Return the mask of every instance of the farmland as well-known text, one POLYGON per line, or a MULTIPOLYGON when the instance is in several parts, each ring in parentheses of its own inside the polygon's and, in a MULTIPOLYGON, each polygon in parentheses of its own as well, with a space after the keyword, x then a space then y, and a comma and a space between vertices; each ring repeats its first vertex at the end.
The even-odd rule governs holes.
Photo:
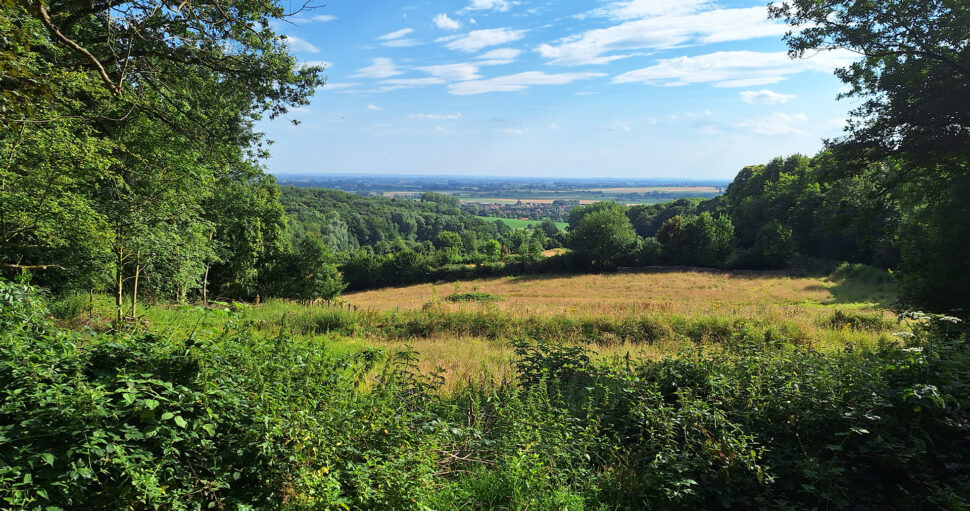
MULTIPOLYGON (((480 217, 481 219, 492 222, 499 220, 503 222, 513 229, 518 229, 535 227, 539 225, 541 221, 535 220, 526 220, 514 218, 484 217, 480 217)), ((562 230, 567 229, 569 223, 563 222, 555 222, 557 227, 562 230)))

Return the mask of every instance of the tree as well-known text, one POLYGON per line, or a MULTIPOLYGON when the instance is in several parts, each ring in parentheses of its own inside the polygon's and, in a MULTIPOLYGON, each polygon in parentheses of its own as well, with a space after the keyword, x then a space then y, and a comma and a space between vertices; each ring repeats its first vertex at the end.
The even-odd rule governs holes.
POLYGON ((339 274, 332 255, 324 244, 317 239, 309 236, 298 241, 293 250, 283 256, 274 271, 274 282, 270 287, 274 295, 299 300, 306 303, 320 299, 333 299, 346 287, 339 274))
POLYGON ((620 258, 632 252, 636 246, 638 238, 622 206, 612 203, 598 203, 588 207, 597 206, 593 211, 576 214, 570 213, 569 247, 595 267, 608 268, 615 265, 620 258), (607 206, 599 206, 599 204, 611 204, 607 206))
POLYGON ((487 240, 482 246, 481 250, 484 255, 489 262, 493 262, 497 261, 501 258, 502 246, 498 241, 494 240, 487 240))
POLYGON ((845 49, 862 56, 836 75, 852 88, 843 95, 865 100, 854 112, 845 137, 831 144, 833 152, 846 164, 837 167, 839 177, 858 175, 875 163, 891 158, 893 163, 880 178, 878 195, 896 195, 903 210, 900 232, 906 235, 901 245, 903 289, 916 304, 943 310, 953 308, 970 309, 970 257, 970 209, 966 205, 966 184, 970 179, 970 103, 966 100, 970 86, 970 10, 963 0, 887 0, 876 2, 852 2, 829 0, 792 0, 770 5, 769 14, 799 28, 786 36, 791 54, 797 58, 811 51, 845 49))
POLYGON ((705 211, 699 215, 677 216, 667 220, 658 231, 657 239, 663 246, 664 257, 673 264, 714 267, 725 265, 734 243, 734 228, 730 218, 725 215, 714 217, 705 211))

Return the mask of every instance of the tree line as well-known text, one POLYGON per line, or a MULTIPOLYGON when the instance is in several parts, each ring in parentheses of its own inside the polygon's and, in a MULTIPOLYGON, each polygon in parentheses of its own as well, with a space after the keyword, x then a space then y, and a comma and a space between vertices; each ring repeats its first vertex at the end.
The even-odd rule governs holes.
POLYGON ((849 48, 862 57, 836 74, 850 87, 844 95, 862 99, 844 135, 815 157, 793 156, 742 169, 723 196, 700 202, 686 200, 632 207, 602 203, 570 210, 568 234, 559 231, 551 220, 529 230, 513 230, 463 212, 456 198, 430 193, 413 202, 361 197, 324 190, 279 188, 258 164, 267 144, 253 127, 259 119, 284 115, 290 107, 304 105, 323 80, 320 67, 299 67, 270 23, 291 14, 275 3, 224 4, 209 0, 185 8, 159 9, 151 2, 85 4, 20 0, 0 6, 0 269, 7 277, 28 272, 35 283, 56 292, 109 291, 115 296, 119 319, 135 310, 139 295, 176 300, 278 296, 307 300, 333 296, 346 286, 357 289, 477 272, 606 270, 620 265, 670 264, 735 268, 781 268, 797 254, 890 267, 910 303, 935 309, 970 308, 970 203, 970 104, 964 100, 970 66, 965 8, 946 2, 887 2, 849 9, 841 2, 798 0, 772 5, 770 15, 802 28, 786 37, 793 57, 819 49, 849 48), (549 259, 538 257, 542 250, 565 245, 573 252, 549 259), (925 28, 917 34, 908 28, 917 21, 925 28))

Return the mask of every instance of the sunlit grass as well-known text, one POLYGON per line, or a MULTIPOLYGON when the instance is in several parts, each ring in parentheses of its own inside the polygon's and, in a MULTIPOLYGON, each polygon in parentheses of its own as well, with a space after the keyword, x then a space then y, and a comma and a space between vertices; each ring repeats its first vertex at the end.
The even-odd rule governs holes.
MULTIPOLYGON (((884 307, 894 299, 890 285, 861 279, 795 276, 777 272, 739 273, 670 272, 643 274, 508 277, 383 289, 345 295, 338 306, 304 305, 277 299, 258 304, 222 304, 212 308, 162 303, 139 305, 136 324, 154 329, 163 338, 180 338, 194 333, 210 334, 243 327, 267 336, 287 335, 298 341, 323 338, 327 350, 339 354, 375 348, 388 354, 408 348, 420 353, 419 368, 426 372, 442 368, 449 386, 476 378, 486 372, 496 377, 510 377, 511 341, 538 335, 570 343, 586 344, 600 357, 659 358, 676 355, 686 347, 717 349, 742 322, 758 330, 764 338, 830 352, 850 345, 863 347, 892 341, 891 332, 900 329, 893 314, 884 307), (505 299, 499 302, 449 302, 443 298, 455 292, 490 293, 505 299)), ((110 320, 113 302, 106 296, 96 296, 94 314, 80 314, 73 323, 105 328, 110 320)))

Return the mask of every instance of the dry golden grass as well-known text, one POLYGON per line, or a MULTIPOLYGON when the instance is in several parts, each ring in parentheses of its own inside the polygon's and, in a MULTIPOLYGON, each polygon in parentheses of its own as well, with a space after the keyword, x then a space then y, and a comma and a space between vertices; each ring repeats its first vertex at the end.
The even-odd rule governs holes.
MULTIPOLYGON (((561 275, 493 278, 456 283, 424 284, 398 288, 390 288, 347 294, 343 298, 354 305, 373 310, 416 309, 429 302, 436 293, 440 297, 456 291, 478 291, 491 293, 506 299, 496 305, 501 309, 520 316, 570 314, 618 317, 651 312, 686 316, 711 315, 748 319, 789 319, 817 315, 820 309, 842 304, 854 308, 876 309, 889 296, 871 296, 859 301, 846 302, 838 297, 838 283, 825 278, 793 277, 777 272, 749 273, 668 272, 636 274, 602 274, 571 276, 561 275)), ((477 305, 449 304, 450 308, 456 310, 477 305)))
MULTIPOLYGON (((711 317, 750 321, 762 325, 778 324, 794 328, 804 343, 823 350, 837 349, 847 344, 864 345, 889 338, 889 330, 869 331, 829 328, 824 322, 837 310, 851 309, 892 319, 893 314, 881 306, 894 298, 888 286, 840 282, 825 278, 791 276, 781 272, 741 273, 666 272, 664 273, 507 277, 452 283, 426 284, 346 294, 343 299, 362 308, 379 311, 419 309, 434 299, 438 306, 452 311, 471 310, 494 307, 517 317, 561 315, 620 319, 645 314, 669 318, 690 318, 711 317), (481 291, 501 296, 505 301, 487 304, 438 302, 441 297, 458 292, 481 291)), ((483 362, 493 374, 508 375, 511 350, 505 341, 443 335, 429 339, 416 339, 409 344, 422 354, 422 368, 444 367, 449 384, 480 374, 483 362)), ((677 353, 688 341, 673 339, 653 344, 600 345, 592 347, 601 356, 630 356, 656 359, 677 353)), ((406 343, 370 338, 367 343, 396 349, 406 343)))

